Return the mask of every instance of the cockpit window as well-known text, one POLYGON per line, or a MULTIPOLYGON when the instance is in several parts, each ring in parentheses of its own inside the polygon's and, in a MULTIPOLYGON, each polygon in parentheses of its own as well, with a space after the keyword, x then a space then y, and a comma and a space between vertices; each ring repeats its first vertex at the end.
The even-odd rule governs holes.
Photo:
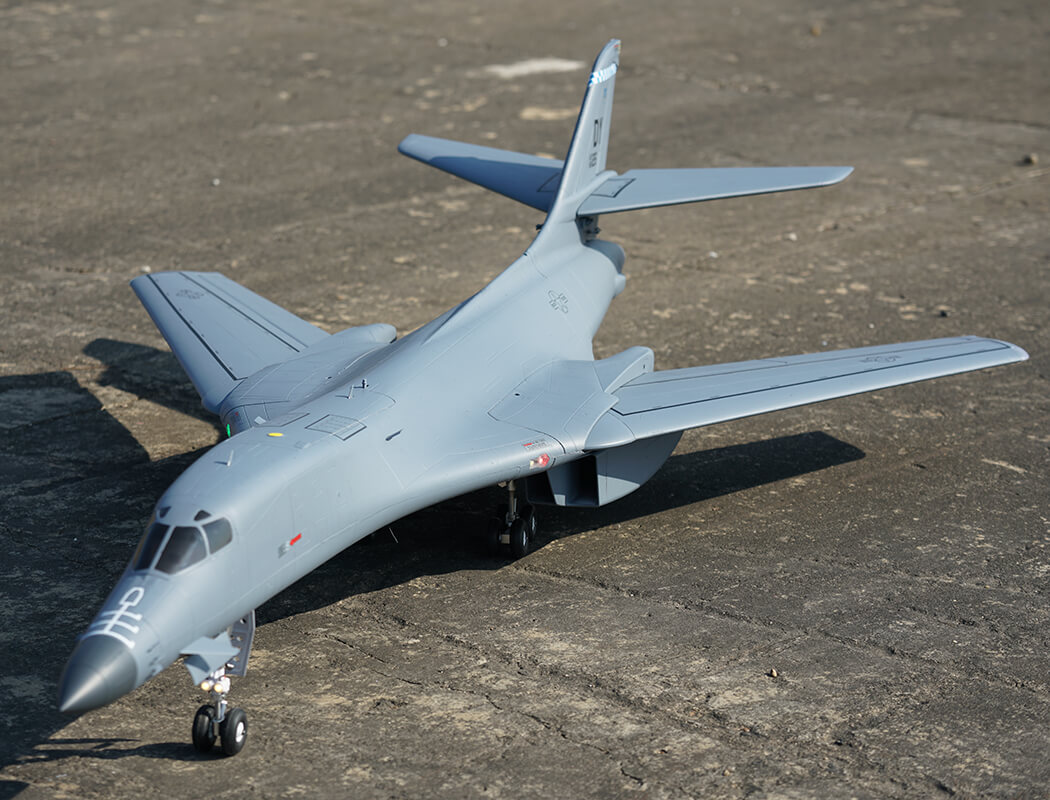
POLYGON ((213 553, 230 543, 232 539, 232 529, 229 522, 224 517, 204 525, 204 531, 207 537, 210 551, 213 553))
POLYGON ((139 570, 148 569, 154 558, 170 527, 160 523, 155 522, 149 526, 146 534, 141 541, 133 559, 134 569, 139 570))
POLYGON ((173 530, 156 565, 156 569, 169 574, 174 574, 204 559, 207 553, 202 535, 198 528, 187 526, 177 526, 173 530))
MULTIPOLYGON (((132 569, 137 570, 155 569, 171 574, 179 572, 204 559, 208 552, 215 553, 232 542, 233 534, 231 523, 226 518, 218 518, 203 524, 203 534, 200 527, 189 525, 174 527, 152 520, 132 559, 132 569)), ((197 517, 207 513, 199 512, 197 517)))

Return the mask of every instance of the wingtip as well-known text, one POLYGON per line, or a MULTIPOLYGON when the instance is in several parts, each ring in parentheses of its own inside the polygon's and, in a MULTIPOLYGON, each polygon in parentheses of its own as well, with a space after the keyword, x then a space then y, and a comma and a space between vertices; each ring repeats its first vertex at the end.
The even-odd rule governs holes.
POLYGON ((1028 360, 1030 356, 1028 352, 1022 348, 1011 343, 1004 343, 1008 345, 1016 357, 1016 361, 1020 362, 1028 360))
POLYGON ((834 170, 834 174, 827 185, 833 185, 841 182, 851 175, 854 170, 854 166, 835 166, 828 169, 834 170))
POLYGON ((1004 364, 1022 362, 1030 358, 1029 353, 1021 347, 1008 341, 976 335, 971 335, 969 338, 975 341, 982 341, 988 343, 993 343, 999 346, 1010 355, 1004 355, 1002 362, 1004 364))
POLYGON ((404 155, 413 155, 409 151, 413 142, 419 138, 419 134, 410 133, 403 138, 399 143, 397 147, 398 152, 404 155))

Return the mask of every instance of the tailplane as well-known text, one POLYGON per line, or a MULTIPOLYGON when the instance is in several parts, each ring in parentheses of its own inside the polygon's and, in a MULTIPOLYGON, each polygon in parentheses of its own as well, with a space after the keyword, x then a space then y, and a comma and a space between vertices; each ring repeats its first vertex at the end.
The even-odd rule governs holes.
POLYGON ((566 222, 605 214, 654 207, 825 186, 840 182, 852 172, 852 167, 762 167, 635 169, 619 174, 606 169, 615 80, 618 69, 620 42, 614 39, 606 44, 595 61, 565 161, 414 134, 400 142, 399 152, 547 213, 547 222, 566 222))

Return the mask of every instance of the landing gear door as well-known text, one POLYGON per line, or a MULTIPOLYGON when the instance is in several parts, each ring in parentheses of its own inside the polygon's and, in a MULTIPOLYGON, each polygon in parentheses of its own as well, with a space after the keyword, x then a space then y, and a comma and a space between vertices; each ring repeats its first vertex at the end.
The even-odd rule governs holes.
POLYGON ((256 626, 255 613, 253 609, 247 616, 234 623, 230 630, 229 636, 233 645, 238 648, 238 653, 227 662, 232 665, 227 671, 228 675, 242 677, 246 674, 247 666, 256 626))

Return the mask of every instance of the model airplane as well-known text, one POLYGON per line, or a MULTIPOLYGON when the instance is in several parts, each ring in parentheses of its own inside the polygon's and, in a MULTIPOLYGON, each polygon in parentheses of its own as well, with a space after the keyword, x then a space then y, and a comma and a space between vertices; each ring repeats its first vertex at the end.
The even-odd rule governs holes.
POLYGON ((508 496, 486 533, 493 549, 522 557, 536 533, 535 504, 600 507, 643 485, 665 461, 686 429, 881 388, 1023 360, 1027 353, 1008 343, 974 336, 655 372, 653 350, 638 346, 596 362, 591 341, 611 301, 624 289, 624 250, 598 238, 598 215, 643 208, 830 185, 847 177, 849 167, 606 170, 606 152, 620 46, 614 39, 603 48, 594 65, 565 161, 415 135, 401 141, 400 152, 548 213, 528 250, 482 291, 401 339, 390 325, 376 324, 328 334, 217 273, 171 272, 140 276, 131 284, 210 410, 219 415, 229 435, 190 466, 160 498, 142 541, 105 605, 81 637, 60 679, 59 702, 62 711, 80 713, 113 702, 182 657, 195 682, 212 697, 194 716, 192 739, 198 750, 209 751, 218 740, 226 754, 240 752, 248 730, 245 713, 227 704, 230 678, 245 671, 254 631, 254 609, 353 543, 415 510, 492 484, 507 484, 508 496))

